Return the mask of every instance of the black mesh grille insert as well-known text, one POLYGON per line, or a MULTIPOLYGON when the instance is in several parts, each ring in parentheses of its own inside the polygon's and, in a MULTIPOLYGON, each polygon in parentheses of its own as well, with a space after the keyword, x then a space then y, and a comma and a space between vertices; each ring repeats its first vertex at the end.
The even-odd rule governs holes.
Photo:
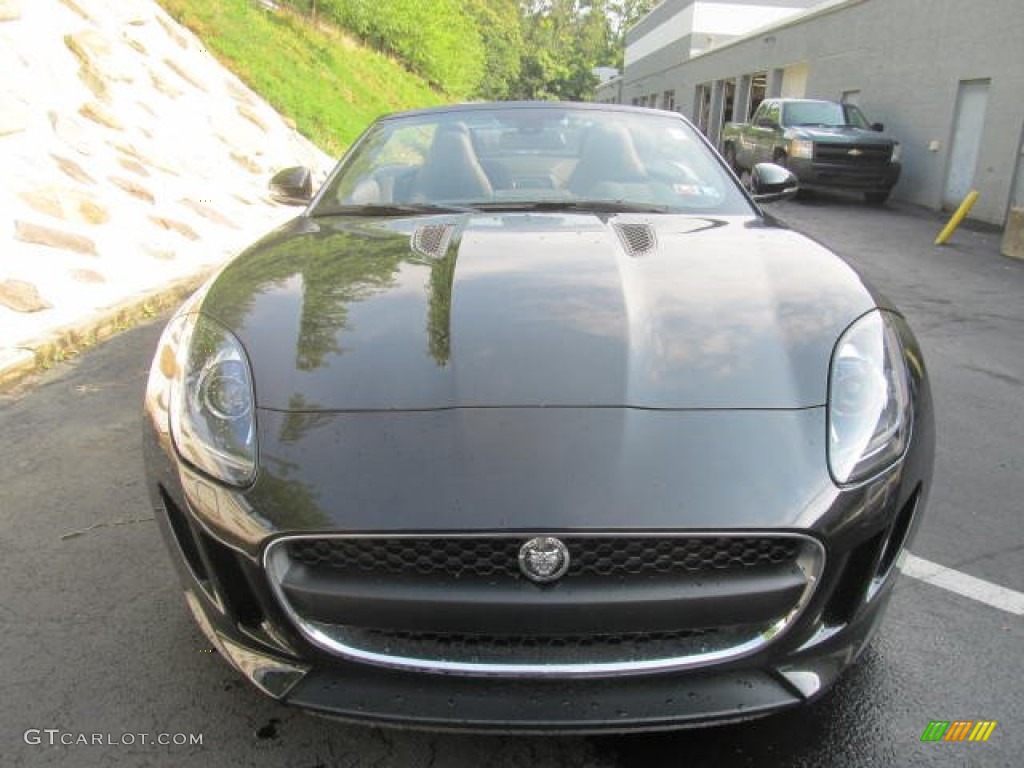
POLYGON ((440 225, 424 225, 417 228, 414 233, 411 242, 412 249, 418 254, 432 258, 442 258, 447 251, 450 240, 454 230, 454 226, 450 224, 442 224, 440 225))
POLYGON ((653 229, 650 225, 642 223, 616 223, 614 227, 624 247, 629 255, 635 257, 647 254, 656 248, 656 237, 653 229))
POLYGON ((428 644, 435 650, 447 648, 452 650, 469 651, 488 649, 497 650, 565 648, 587 649, 599 646, 618 647, 633 645, 638 643, 669 642, 699 637, 708 634, 709 630, 700 629, 662 632, 611 634, 535 636, 525 635, 500 635, 454 634, 380 630, 353 630, 349 627, 349 633, 382 643, 407 645, 428 644))
POLYGON ((768 626, 752 626, 637 633, 534 636, 412 632, 320 625, 321 630, 352 647, 389 656, 466 663, 528 664, 532 663, 553 664, 621 663, 661 659, 706 653, 725 647, 734 647, 754 639, 768 626))
MULTIPOLYGON (((520 547, 529 537, 455 537, 451 538, 332 538, 296 540, 288 543, 288 551, 293 561, 314 567, 329 567, 356 575, 391 576, 426 576, 460 578, 520 577, 518 555, 520 547)), ((794 561, 800 550, 799 542, 793 539, 770 537, 665 538, 653 537, 565 537, 564 541, 570 553, 570 564, 566 577, 617 578, 632 576, 711 572, 766 566, 778 566, 794 561)))

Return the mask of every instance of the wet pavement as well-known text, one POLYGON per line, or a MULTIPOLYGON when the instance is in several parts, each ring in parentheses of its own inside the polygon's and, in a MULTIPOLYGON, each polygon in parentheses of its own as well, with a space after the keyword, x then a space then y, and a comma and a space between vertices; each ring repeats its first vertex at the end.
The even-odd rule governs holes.
MULTIPOLYGON (((879 635, 863 660, 828 695, 809 707, 749 723, 661 735, 585 738, 455 736, 373 729, 327 721, 280 706, 260 695, 213 653, 189 618, 145 496, 139 451, 140 409, 146 369, 160 329, 158 322, 132 330, 0 401, 0 678, 0 749, 4 765, 281 765, 299 768, 322 766, 613 768, 727 766, 1017 766, 1024 746, 1024 691, 1019 682, 1024 646, 1024 619, 902 576, 879 635), (57 746, 25 743, 27 729, 58 729, 67 734, 97 734, 118 742, 124 734, 202 734, 202 745, 100 744, 57 746), (988 743, 922 743, 919 738, 930 720, 998 720, 988 743)), ((1020 526, 1024 419, 1024 265, 999 257, 997 233, 961 231, 945 250, 930 245, 942 222, 928 212, 895 206, 879 210, 839 198, 816 198, 776 206, 770 210, 844 253, 905 309, 924 346, 937 400, 939 436, 937 475, 930 508, 913 549, 916 555, 1016 590, 1024 590, 1024 535, 1020 526)))

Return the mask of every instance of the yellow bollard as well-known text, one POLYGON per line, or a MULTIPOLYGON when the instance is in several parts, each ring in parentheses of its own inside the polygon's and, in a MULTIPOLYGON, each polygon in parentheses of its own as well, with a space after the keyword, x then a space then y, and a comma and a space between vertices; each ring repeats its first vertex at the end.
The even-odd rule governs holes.
POLYGON ((944 245, 967 215, 977 200, 980 193, 976 190, 971 190, 960 205, 936 239, 934 245, 944 245))

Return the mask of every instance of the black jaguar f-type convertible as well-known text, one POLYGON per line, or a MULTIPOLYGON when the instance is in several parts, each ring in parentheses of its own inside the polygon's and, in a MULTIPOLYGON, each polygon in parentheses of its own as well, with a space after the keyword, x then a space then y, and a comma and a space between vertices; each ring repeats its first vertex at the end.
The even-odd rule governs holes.
POLYGON ((274 197, 306 206, 301 214, 236 257, 173 316, 158 345, 145 398, 145 459, 156 515, 198 625, 224 658, 268 694, 299 707, 367 723, 482 730, 613 731, 678 727, 755 717, 810 701, 827 689, 867 646, 888 601, 900 558, 922 515, 934 463, 932 405, 921 351, 901 313, 837 255, 764 216, 757 204, 793 195, 796 179, 779 165, 758 165, 747 192, 703 137, 679 114, 606 105, 510 103, 448 107, 383 117, 367 129, 314 196, 308 170, 288 168, 271 182, 274 197))

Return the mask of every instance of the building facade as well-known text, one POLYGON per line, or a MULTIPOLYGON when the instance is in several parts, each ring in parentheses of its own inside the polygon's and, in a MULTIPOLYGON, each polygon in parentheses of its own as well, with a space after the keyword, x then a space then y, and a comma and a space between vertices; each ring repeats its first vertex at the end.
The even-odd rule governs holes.
MULTIPOLYGON (((693 29, 706 29, 696 3, 666 0, 629 31, 625 72, 599 89, 597 100, 672 109, 690 117, 716 144, 725 121, 746 121, 761 98, 783 96, 843 100, 857 103, 872 121, 882 122, 903 145, 903 174, 893 197, 937 209, 954 208, 972 188, 981 192, 971 217, 1002 226, 1011 207, 1024 206, 1024 2, 1020 0, 986 0, 972 4, 957 0, 828 0, 803 9, 793 0, 756 4, 788 13, 785 18, 707 46, 706 32, 679 36, 688 12, 694 17, 693 29)), ((752 22, 749 2, 732 4, 734 13, 752 22)))

